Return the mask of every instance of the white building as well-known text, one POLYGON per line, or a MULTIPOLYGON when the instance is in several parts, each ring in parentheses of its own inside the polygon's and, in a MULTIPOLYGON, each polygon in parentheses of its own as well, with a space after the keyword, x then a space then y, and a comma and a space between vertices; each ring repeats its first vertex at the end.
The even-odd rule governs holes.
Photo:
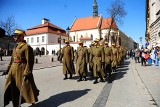
POLYGON ((149 35, 150 40, 149 42, 151 47, 160 46, 160 0, 146 0, 148 1, 146 2, 150 4, 147 4, 147 10, 148 11, 147 14, 147 23, 149 27, 148 29, 147 27, 147 32, 149 35))
POLYGON ((64 44, 63 44, 66 38, 67 40, 68 36, 66 33, 66 31, 55 25, 50 23, 48 19, 43 18, 42 20, 42 24, 39 25, 32 28, 27 29, 26 34, 26 36, 24 37, 28 44, 30 44, 34 50, 38 49, 41 50, 42 54, 43 54, 47 55, 47 50, 49 55, 50 54, 51 55, 53 50, 54 52, 54 49, 56 53, 60 48, 64 46, 64 44), (58 38, 61 38, 61 46, 59 41, 59 44, 58 42, 58 38))

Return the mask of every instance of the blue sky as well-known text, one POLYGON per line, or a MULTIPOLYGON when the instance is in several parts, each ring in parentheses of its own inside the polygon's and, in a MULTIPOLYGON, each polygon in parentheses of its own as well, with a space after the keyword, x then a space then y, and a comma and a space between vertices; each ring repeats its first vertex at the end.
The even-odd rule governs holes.
MULTIPOLYGON (((42 18, 46 18, 50 19, 50 22, 64 29, 65 29, 69 26, 71 26, 75 18, 79 18, 83 17, 92 16, 93 6, 93 1, 95 0, 0 0, 0 20, 3 20, 9 16, 13 15, 15 17, 15 21, 21 28, 25 30, 34 26, 41 24, 41 22, 42 18)), ((123 0, 125 4, 125 9, 127 12, 127 14, 123 20, 123 25, 118 25, 119 29, 139 43, 140 42, 139 37, 143 36, 143 43, 144 45, 145 25, 145 0, 123 0)), ((98 7, 98 11, 104 18, 109 17, 106 10, 109 7, 112 0, 97 0, 98 7)))

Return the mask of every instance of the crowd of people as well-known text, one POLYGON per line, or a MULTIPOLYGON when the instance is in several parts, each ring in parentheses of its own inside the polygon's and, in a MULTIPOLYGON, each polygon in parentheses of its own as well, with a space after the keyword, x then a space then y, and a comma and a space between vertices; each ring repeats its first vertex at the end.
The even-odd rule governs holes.
POLYGON ((136 63, 140 63, 141 61, 141 65, 144 66, 149 65, 153 65, 160 66, 160 47, 157 47, 159 46, 149 49, 146 47, 145 49, 142 45, 141 49, 138 49, 138 48, 134 50, 131 49, 127 51, 127 55, 128 57, 132 57, 132 59, 134 59, 136 63))

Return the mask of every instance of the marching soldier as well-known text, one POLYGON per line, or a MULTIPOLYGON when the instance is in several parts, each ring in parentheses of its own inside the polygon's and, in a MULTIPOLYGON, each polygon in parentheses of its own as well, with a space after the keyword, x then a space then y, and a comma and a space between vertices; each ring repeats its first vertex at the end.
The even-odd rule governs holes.
MULTIPOLYGON (((91 72, 91 76, 93 76, 93 62, 90 62, 89 60, 89 71, 91 72)), ((88 48, 88 53, 90 59, 90 56, 92 49, 94 46, 94 42, 92 42, 89 49, 88 48)))
POLYGON ((116 44, 112 44, 112 54, 113 52, 112 59, 112 70, 115 72, 118 65, 117 61, 118 62, 118 60, 117 60, 119 55, 118 54, 118 50, 116 46, 114 45, 116 44))
POLYGON ((37 88, 35 84, 32 72, 34 61, 33 50, 24 40, 25 32, 22 30, 16 29, 14 34, 13 37, 17 43, 15 47, 13 49, 11 60, 6 71, 7 72, 4 72, 5 75, 8 74, 6 81, 4 92, 4 106, 8 105, 11 100, 13 104, 13 107, 20 107, 21 104, 26 102, 27 103, 32 104, 38 101, 39 90, 37 88))
POLYGON ((69 80, 70 79, 71 79, 73 74, 75 74, 74 67, 73 68, 74 64, 73 61, 74 63, 74 50, 72 46, 71 47, 68 40, 65 41, 66 44, 67 45, 62 48, 61 59, 62 60, 63 58, 63 63, 62 61, 63 65, 63 73, 65 76, 64 80, 69 78, 68 77, 67 75, 70 74, 69 80))
POLYGON ((79 47, 77 48, 76 61, 76 72, 78 73, 79 77, 79 79, 77 80, 78 82, 83 80, 81 79, 84 78, 86 82, 86 77, 88 73, 87 69, 88 57, 88 52, 87 48, 83 46, 83 42, 81 40, 79 43, 79 47))
POLYGON ((91 53, 90 57, 90 61, 93 62, 93 71, 95 79, 94 84, 98 83, 98 75, 100 78, 101 82, 104 82, 104 79, 103 78, 105 75, 102 69, 102 68, 104 65, 104 51, 99 45, 99 41, 97 38, 95 41, 95 45, 92 50, 91 53))
POLYGON ((120 66, 121 65, 122 57, 122 48, 119 44, 118 47, 117 47, 119 55, 118 60, 118 65, 120 66))
POLYGON ((58 50, 57 53, 57 61, 60 61, 62 48, 58 50))
POLYGON ((106 76, 109 74, 109 78, 111 75, 112 50, 111 47, 108 46, 108 42, 105 42, 104 53, 105 54, 105 67, 104 68, 106 69, 104 70, 105 71, 106 76), (107 74, 107 73, 109 73, 107 74))

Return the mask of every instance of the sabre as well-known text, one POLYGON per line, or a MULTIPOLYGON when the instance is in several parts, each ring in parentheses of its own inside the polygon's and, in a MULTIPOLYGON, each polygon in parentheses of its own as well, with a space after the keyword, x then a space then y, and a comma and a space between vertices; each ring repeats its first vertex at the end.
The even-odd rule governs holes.
POLYGON ((21 107, 22 93, 25 80, 26 77, 24 76, 23 80, 22 78, 22 83, 20 91, 19 99, 19 103, 18 107, 21 107))

